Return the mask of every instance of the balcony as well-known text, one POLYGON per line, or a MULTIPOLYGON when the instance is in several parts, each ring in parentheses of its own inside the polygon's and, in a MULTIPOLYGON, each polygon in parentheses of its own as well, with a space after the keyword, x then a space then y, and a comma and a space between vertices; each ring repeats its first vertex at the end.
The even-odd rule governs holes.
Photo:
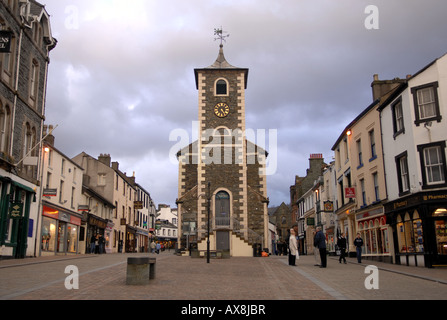
MULTIPOLYGON (((244 228, 240 221, 234 218, 226 217, 217 217, 215 218, 211 218, 210 224, 210 231, 221 230, 231 230, 234 234, 238 235, 241 239, 246 240, 249 244, 258 243, 263 243, 263 236, 248 228, 244 228)), ((198 237, 206 237, 207 227, 208 223, 206 222, 200 226, 202 227, 198 229, 198 233, 202 235, 198 237)))

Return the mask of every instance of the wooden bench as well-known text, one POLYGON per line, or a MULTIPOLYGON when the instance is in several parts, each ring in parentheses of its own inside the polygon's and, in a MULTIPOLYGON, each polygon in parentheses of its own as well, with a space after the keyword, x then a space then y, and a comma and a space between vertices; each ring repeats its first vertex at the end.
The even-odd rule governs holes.
POLYGON ((156 258, 146 257, 129 257, 127 261, 127 265, 126 284, 129 285, 144 285, 149 283, 149 280, 155 279, 156 271, 155 273, 156 258))

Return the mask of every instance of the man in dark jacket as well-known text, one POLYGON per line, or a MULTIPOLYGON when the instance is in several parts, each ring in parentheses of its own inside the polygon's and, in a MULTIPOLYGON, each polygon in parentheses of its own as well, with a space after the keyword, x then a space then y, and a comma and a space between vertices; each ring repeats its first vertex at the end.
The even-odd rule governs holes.
POLYGON ((343 260, 346 265, 345 251, 347 246, 346 238, 344 233, 342 233, 340 238, 338 239, 337 244, 338 247, 340 251, 340 255, 339 262, 340 264, 342 260, 343 260))
POLYGON ((356 250, 358 263, 361 263, 361 256, 362 252, 363 240, 360 235, 360 233, 357 233, 357 236, 355 240, 354 241, 354 245, 356 246, 356 250))
POLYGON ((321 227, 317 227, 316 232, 317 230, 317 232, 314 239, 315 243, 315 246, 318 247, 320 253, 321 263, 320 268, 326 268, 327 263, 326 248, 326 240, 325 236, 321 230, 321 227))

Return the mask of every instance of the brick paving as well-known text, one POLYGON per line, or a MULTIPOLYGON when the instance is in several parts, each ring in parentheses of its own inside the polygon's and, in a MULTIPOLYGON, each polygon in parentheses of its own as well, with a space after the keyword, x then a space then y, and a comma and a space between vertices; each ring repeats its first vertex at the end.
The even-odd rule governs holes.
POLYGON ((209 264, 202 258, 180 257, 166 252, 159 255, 148 254, 157 257, 156 272, 156 279, 150 281, 148 285, 136 286, 126 285, 127 257, 147 255, 147 254, 121 254, 89 255, 70 257, 47 257, 0 261, 0 300, 151 300, 156 301, 179 300, 231 300, 235 301, 254 300, 260 301, 267 300, 289 301, 300 300, 332 300, 343 299, 366 300, 399 299, 413 300, 428 299, 447 299, 447 269, 443 268, 432 269, 401 266, 382 263, 365 261, 360 265, 350 258, 348 264, 339 264, 335 258, 329 258, 327 269, 315 267, 314 256, 303 256, 297 261, 298 267, 287 266, 287 258, 283 256, 257 257, 233 257, 229 259, 211 259, 209 264), (366 276, 364 267, 369 264, 376 265, 379 269, 379 290, 366 290, 364 283, 366 276), (64 284, 65 278, 69 275, 64 273, 67 265, 75 265, 79 270, 79 290, 67 290, 64 284))

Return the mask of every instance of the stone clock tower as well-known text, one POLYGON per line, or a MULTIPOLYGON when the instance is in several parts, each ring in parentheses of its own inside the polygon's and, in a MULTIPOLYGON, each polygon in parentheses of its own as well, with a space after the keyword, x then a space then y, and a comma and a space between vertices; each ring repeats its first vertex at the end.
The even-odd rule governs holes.
POLYGON ((221 43, 217 60, 210 66, 194 70, 198 97, 198 109, 199 139, 178 152, 179 171, 178 199, 179 229, 178 240, 181 248, 195 248, 202 252, 206 251, 209 239, 211 252, 219 256, 253 256, 253 245, 264 248, 268 248, 268 204, 265 168, 267 152, 246 139, 245 120, 245 91, 247 87, 248 69, 235 67, 226 62, 221 43))

